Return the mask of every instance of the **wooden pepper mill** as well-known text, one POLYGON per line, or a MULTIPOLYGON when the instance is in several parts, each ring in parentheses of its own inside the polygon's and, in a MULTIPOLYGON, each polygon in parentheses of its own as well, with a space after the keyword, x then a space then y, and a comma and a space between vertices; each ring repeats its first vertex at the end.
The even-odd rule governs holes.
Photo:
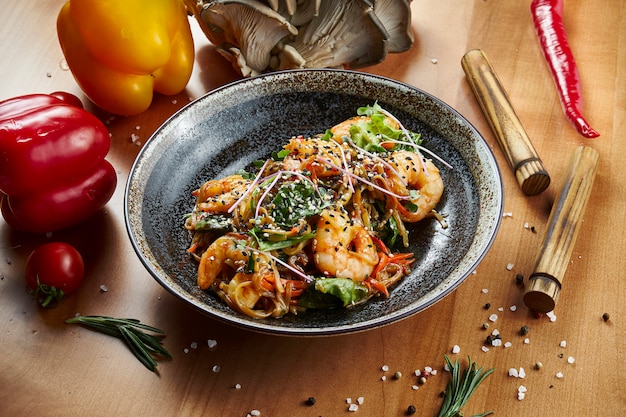
POLYGON ((524 302, 531 311, 542 313, 547 313, 554 310, 562 285, 564 276, 569 263, 595 177, 599 158, 596 150, 586 146, 580 146, 575 150, 570 159, 566 179, 552 208, 542 245, 539 250, 534 271, 531 275, 523 298, 524 302))
POLYGON ((478 48, 467 52, 460 61, 468 82, 495 136, 499 143, 523 193, 529 196, 536 195, 544 191, 550 183, 550 177, 520 121, 494 69, 483 51, 478 48))

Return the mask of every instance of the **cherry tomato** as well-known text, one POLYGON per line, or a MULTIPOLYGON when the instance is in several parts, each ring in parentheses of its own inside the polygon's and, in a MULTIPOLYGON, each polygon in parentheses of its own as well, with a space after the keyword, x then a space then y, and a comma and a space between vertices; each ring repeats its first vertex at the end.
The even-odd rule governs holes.
POLYGON ((51 242, 43 245, 35 249, 29 256, 27 260, 25 274, 27 286, 35 295, 42 306, 46 307, 61 301, 66 294, 70 294, 77 290, 84 278, 84 264, 82 256, 73 246, 60 242, 51 242))

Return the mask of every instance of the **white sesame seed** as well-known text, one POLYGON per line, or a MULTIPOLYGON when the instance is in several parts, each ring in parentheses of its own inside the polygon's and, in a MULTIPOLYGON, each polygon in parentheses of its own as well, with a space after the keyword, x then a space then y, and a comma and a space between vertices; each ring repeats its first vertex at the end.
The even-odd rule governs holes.
POLYGON ((524 340, 524 344, 528 344, 530 343, 530 339, 529 338, 525 338, 524 340))
POLYGON ((238 384, 235 384, 234 388, 238 390, 242 388, 241 384, 237 383, 238 384))
POLYGON ((555 322, 557 318, 553 311, 546 313, 546 315, 550 320, 551 322, 555 322))
POLYGON ((484 288, 482 289, 482 293, 486 294, 487 292, 488 294, 488 289, 484 288))
POLYGON ((412 389, 414 390, 418 390, 419 388, 419 386, 417 385, 412 385, 412 389))
POLYGON ((261 414, 262 413, 258 410, 254 409, 255 410, 251 410, 250 415, 253 416, 260 416, 261 414))

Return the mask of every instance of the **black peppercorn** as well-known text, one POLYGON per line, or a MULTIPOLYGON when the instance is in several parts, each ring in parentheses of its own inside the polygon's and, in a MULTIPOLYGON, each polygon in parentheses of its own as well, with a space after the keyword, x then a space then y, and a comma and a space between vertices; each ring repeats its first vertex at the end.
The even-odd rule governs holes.
POLYGON ((412 415, 416 413, 416 407, 413 405, 409 405, 406 412, 407 415, 412 415))
POLYGON ((308 405, 312 405, 311 406, 315 404, 316 403, 316 399, 314 397, 310 397, 306 400, 306 404, 308 405))
POLYGON ((529 328, 529 327, 525 325, 520 328, 520 335, 526 335, 528 334, 530 329, 529 328))
POLYGON ((485 311, 486 310, 490 308, 491 307, 490 303, 486 303, 484 306, 485 311))

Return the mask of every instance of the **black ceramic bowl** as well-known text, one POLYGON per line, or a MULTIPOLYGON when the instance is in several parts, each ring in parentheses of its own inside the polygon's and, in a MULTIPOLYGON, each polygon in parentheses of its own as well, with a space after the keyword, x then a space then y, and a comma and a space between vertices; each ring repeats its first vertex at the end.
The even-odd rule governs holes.
POLYGON ((438 99, 414 87, 381 77, 353 71, 312 69, 274 73, 236 82, 215 90, 192 102, 165 122, 145 144, 131 170, 126 189, 125 202, 126 225, 133 246, 144 265, 158 282, 177 297, 209 315, 234 325, 262 332, 287 335, 330 335, 366 330, 394 322, 424 310, 454 290, 473 272, 492 244, 500 224, 503 202, 501 177, 492 153, 483 138, 460 114, 438 99), (314 310, 278 319, 253 319, 231 310, 210 291, 201 291, 196 285, 197 264, 185 254, 191 238, 184 228, 184 215, 192 210, 194 203, 191 193, 206 180, 231 174, 258 159, 264 159, 295 135, 311 135, 323 132, 335 124, 355 115, 357 108, 376 102, 391 112, 409 129, 422 134, 423 144, 450 164, 452 169, 439 165, 445 186, 444 196, 437 210, 447 216, 449 227, 444 230, 437 220, 424 220, 411 229, 411 247, 416 259, 412 273, 394 287, 389 298, 376 299, 356 308, 318 311, 314 310))

